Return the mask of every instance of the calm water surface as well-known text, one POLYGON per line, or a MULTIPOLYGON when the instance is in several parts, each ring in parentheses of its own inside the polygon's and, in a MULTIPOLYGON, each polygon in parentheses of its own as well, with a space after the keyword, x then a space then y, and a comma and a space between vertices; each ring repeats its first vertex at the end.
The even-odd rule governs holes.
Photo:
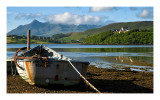
MULTIPOLYGON (((153 71, 153 45, 88 45, 70 44, 44 44, 47 46, 54 49, 56 51, 68 57, 76 60, 80 60, 89 61, 91 65, 95 65, 96 67, 107 68, 115 68, 120 70, 124 70, 126 68, 130 68, 131 70, 142 71, 153 71)), ((25 44, 7 44, 7 57, 9 58, 14 57, 15 51, 19 48, 28 46, 25 44)), ((38 45, 39 44, 31 44, 31 48, 32 48, 38 45)))

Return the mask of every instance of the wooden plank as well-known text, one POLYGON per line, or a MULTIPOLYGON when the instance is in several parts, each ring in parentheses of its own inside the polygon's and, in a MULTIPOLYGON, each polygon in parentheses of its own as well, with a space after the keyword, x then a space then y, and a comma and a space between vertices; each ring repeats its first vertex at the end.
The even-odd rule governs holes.
POLYGON ((30 30, 28 30, 27 39, 27 51, 31 50, 30 49, 30 30))

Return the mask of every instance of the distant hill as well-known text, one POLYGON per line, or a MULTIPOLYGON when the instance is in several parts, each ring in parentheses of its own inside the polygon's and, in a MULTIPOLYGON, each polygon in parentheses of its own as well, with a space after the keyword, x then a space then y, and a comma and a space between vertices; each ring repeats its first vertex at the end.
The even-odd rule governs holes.
POLYGON ((123 27, 127 27, 131 29, 141 29, 139 30, 144 29, 153 28, 153 21, 141 21, 137 22, 128 22, 114 23, 104 26, 100 28, 89 29, 83 32, 79 32, 82 33, 86 34, 90 36, 90 35, 97 34, 101 32, 105 32, 113 29, 121 29, 123 27))
POLYGON ((51 24, 46 22, 46 23, 39 22, 38 20, 35 20, 29 24, 25 25, 21 25, 7 33, 7 34, 12 35, 26 35, 27 31, 27 30, 31 30, 31 34, 37 36, 42 36, 49 37, 55 34, 63 33, 63 34, 67 33, 76 32, 82 32, 86 30, 100 27, 102 26, 98 25, 90 25, 82 24, 78 25, 70 24, 51 24))
POLYGON ((115 29, 121 29, 123 27, 127 27, 131 29, 137 29, 142 30, 149 29, 153 29, 153 21, 147 21, 131 22, 113 23, 102 27, 94 25, 72 25, 56 24, 42 23, 36 20, 35 20, 31 23, 26 25, 22 25, 13 30, 9 32, 8 33, 8 34, 13 35, 26 35, 28 29, 32 30, 31 31, 31 34, 37 36, 42 36, 49 37, 53 40, 51 41, 58 41, 58 43, 83 43, 83 42, 87 37, 99 34, 103 32, 106 32, 115 29))
POLYGON ((59 38, 59 40, 66 41, 66 42, 69 41, 73 40, 77 41, 81 41, 81 42, 87 37, 93 35, 99 34, 99 33, 108 31, 114 29, 121 29, 123 27, 127 27, 131 29, 137 29, 141 30, 145 29, 149 29, 153 28, 153 21, 140 21, 136 22, 128 22, 114 23, 104 26, 100 28, 96 28, 87 30, 83 32, 73 32, 69 34, 66 36, 66 35, 63 37, 59 38))

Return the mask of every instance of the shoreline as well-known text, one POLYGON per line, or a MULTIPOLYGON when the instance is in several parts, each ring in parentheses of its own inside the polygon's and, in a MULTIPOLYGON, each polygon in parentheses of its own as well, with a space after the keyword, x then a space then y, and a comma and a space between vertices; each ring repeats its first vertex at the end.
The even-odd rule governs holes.
MULTIPOLYGON (((87 44, 83 43, 40 43, 43 44, 73 44, 86 45, 154 45, 152 44, 96 44, 88 43, 90 44, 86 43, 87 44)), ((27 44, 25 43, 6 43, 9 44, 27 44)), ((30 43, 33 44, 40 44, 38 43, 30 43)))
POLYGON ((86 44, 88 43, 84 44, 83 43, 79 45, 154 45, 152 44, 94 44, 90 43, 92 44, 86 44))
MULTIPOLYGON (((103 93, 153 93, 153 72, 140 72, 128 70, 120 70, 112 69, 98 68, 94 66, 89 66, 87 71, 86 78, 90 83, 94 85, 97 89, 103 93)), ((7 93, 97 93, 91 89, 89 88, 91 87, 86 86, 84 82, 83 82, 80 84, 72 86, 65 87, 61 86, 50 86, 46 87, 34 86, 30 85, 26 82, 18 75, 13 76, 9 74, 7 74, 7 93)))

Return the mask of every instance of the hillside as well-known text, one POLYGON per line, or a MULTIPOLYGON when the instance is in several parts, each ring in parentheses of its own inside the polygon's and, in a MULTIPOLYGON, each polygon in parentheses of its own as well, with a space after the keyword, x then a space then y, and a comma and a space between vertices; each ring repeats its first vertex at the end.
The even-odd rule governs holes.
POLYGON ((153 21, 140 21, 138 22, 127 22, 115 23, 104 26, 100 28, 94 29, 90 29, 83 32, 86 34, 91 34, 89 33, 96 34, 100 32, 103 32, 108 31, 114 29, 121 29, 123 27, 129 27, 131 29, 141 29, 139 30, 144 29, 152 28, 153 26, 153 21))
MULTIPOLYGON (((50 43, 92 43, 92 42, 90 42, 85 38, 90 37, 96 37, 94 40, 100 36, 102 36, 97 34, 108 34, 105 32, 107 32, 114 29, 119 29, 123 27, 127 27, 131 29, 131 30, 138 29, 139 31, 143 31, 142 33, 143 33, 142 36, 138 35, 141 32, 137 33, 133 33, 136 34, 136 35, 141 37, 145 34, 148 34, 147 32, 144 32, 144 30, 152 30, 149 34, 152 35, 151 37, 153 38, 153 26, 153 21, 149 21, 135 22, 119 23, 115 23, 104 26, 100 28, 95 28, 87 30, 83 32, 73 32, 65 34, 64 33, 56 34, 52 34, 52 36, 48 35, 46 35, 50 33, 44 34, 43 33, 45 30, 50 30, 45 28, 49 27, 47 25, 49 25, 51 27, 48 23, 42 23, 35 20, 30 24, 22 26, 19 26, 19 27, 21 31, 18 32, 20 36, 21 35, 26 34, 27 30, 27 29, 31 29, 32 37, 34 36, 34 38, 32 38, 36 41, 33 43, 36 43, 42 41, 42 40, 39 40, 40 36, 50 36, 50 37, 43 39, 43 42, 50 43), (44 29, 40 29, 44 31, 38 31, 34 29, 32 29, 37 27, 38 29, 39 27, 43 27, 44 29), (46 26, 44 25, 46 24, 46 26)), ((7 41, 7 43, 13 43, 14 40, 17 42, 14 43, 24 42, 24 40, 22 41, 18 41, 20 39, 15 40, 16 39, 10 38, 8 38, 7 41), (11 41, 12 39, 13 41, 11 41)), ((64 31, 64 27, 66 27, 66 30, 72 29, 68 27, 70 26, 66 26, 63 25, 63 29, 64 31)), ((105 42, 103 40, 103 43, 99 37, 100 42, 97 42, 97 44, 102 44, 105 42)), ((148 42, 151 44, 152 44, 152 39, 148 42)), ((83 25, 79 25, 79 27, 81 26, 80 30, 81 28, 82 30, 82 26, 85 27, 83 25)), ((126 38, 130 35, 125 35, 126 37, 124 38, 126 38)), ((11 31, 10 35, 12 35, 13 32, 11 31)), ((115 41, 114 40, 114 44, 117 44, 119 43, 115 43, 115 41)), ((96 44, 94 41, 93 44, 96 44)), ((111 44, 112 44, 112 42, 108 43, 111 44)), ((57 28, 58 30, 58 27, 54 27, 57 28)), ((17 29, 14 30, 18 31, 17 29)), ((106 39, 105 43, 107 41, 106 39)), ((123 44, 125 44, 124 41, 123 44)), ((142 41, 141 43, 143 44, 142 41)))
POLYGON ((153 21, 141 21, 139 22, 129 22, 123 23, 125 22, 119 23, 115 23, 104 26, 100 28, 96 28, 87 30, 83 32, 75 32, 68 34, 68 36, 63 37, 59 38, 59 40, 68 42, 75 41, 83 42, 83 41, 86 37, 98 34, 102 32, 111 31, 109 30, 116 29, 121 29, 123 27, 129 27, 131 29, 138 29, 140 30, 153 28, 153 21))
POLYGON ((7 33, 9 35, 26 35, 27 30, 31 30, 32 35, 39 36, 49 37, 56 34, 62 33, 64 34, 74 32, 82 32, 89 29, 101 27, 98 25, 90 25, 82 24, 78 25, 70 24, 52 24, 45 22, 47 23, 43 23, 36 20, 35 20, 29 24, 25 25, 21 25, 7 33))
POLYGON ((85 40, 83 42, 86 44, 115 44, 113 45, 118 44, 137 44, 135 45, 140 44, 151 44, 149 45, 153 44, 153 29, 146 29, 142 30, 136 29, 132 29, 132 30, 125 32, 120 32, 122 33, 116 32, 113 33, 112 31, 102 32, 99 34, 90 36, 90 37, 85 38, 85 40))

